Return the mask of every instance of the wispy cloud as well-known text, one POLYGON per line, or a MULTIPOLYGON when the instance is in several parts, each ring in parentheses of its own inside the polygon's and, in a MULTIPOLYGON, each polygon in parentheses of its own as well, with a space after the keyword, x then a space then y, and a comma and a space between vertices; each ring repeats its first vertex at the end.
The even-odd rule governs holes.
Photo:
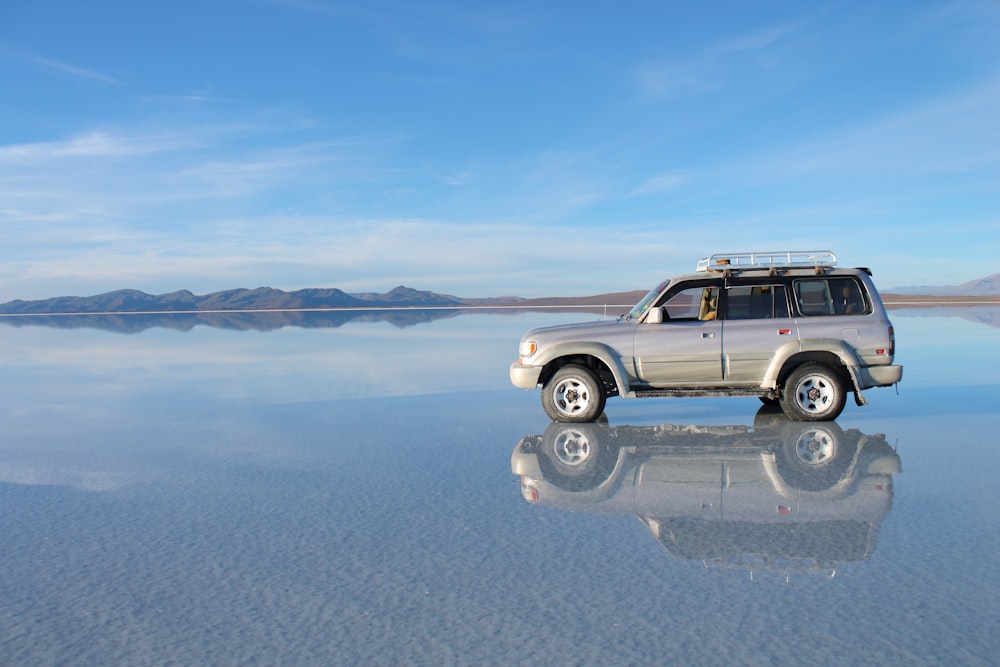
POLYGON ((161 140, 153 140, 149 137, 127 137, 108 131, 92 131, 62 141, 44 142, 0 146, 0 165, 7 164, 40 162, 55 159, 71 158, 116 157, 139 155, 162 151, 166 147, 161 140))
POLYGON ((689 174, 682 171, 674 170, 655 175, 647 179, 631 192, 630 196, 637 196, 660 193, 676 189, 681 186, 689 180, 689 174))
MULTIPOLYGON (((540 296, 547 294, 581 294, 617 285, 624 289, 644 287, 624 284, 615 264, 591 267, 584 282, 576 270, 560 276, 551 276, 551 265, 572 257, 627 256, 661 269, 664 256, 656 244, 640 243, 629 232, 598 233, 529 224, 506 223, 500 224, 394 219, 347 219, 325 216, 269 216, 206 220, 193 229, 152 232, 119 227, 61 223, 62 233, 36 231, 32 253, 15 262, 0 263, 0 303, 15 298, 41 298, 64 294, 69 283, 76 294, 95 294, 128 286, 156 293, 185 288, 198 292, 264 285, 286 288, 331 286, 352 291, 387 290, 399 284, 469 296, 509 294, 540 296)), ((681 246, 683 233, 672 240, 681 246)))
POLYGON ((1000 169, 1000 144, 998 140, 996 119, 1000 116, 1000 79, 992 79, 984 83, 921 102, 885 115, 832 131, 824 136, 811 137, 805 142, 776 147, 766 153, 749 155, 729 165, 743 171, 743 176, 731 182, 756 183, 811 179, 823 174, 823 183, 829 183, 829 177, 855 179, 862 174, 881 175, 884 184, 904 178, 911 188, 914 176, 965 172, 1000 169))
POLYGON ((47 71, 54 72, 109 85, 122 85, 120 81, 110 76, 94 70, 62 62, 37 55, 25 53, 14 53, 17 57, 34 64, 47 71))
POLYGON ((794 22, 780 25, 767 27, 762 29, 708 45, 705 51, 705 57, 725 57, 739 55, 768 48, 785 38, 802 30, 805 24, 801 22, 794 22))
MULTIPOLYGON (((552 45, 531 43, 530 34, 535 23, 530 16, 531 12, 521 8, 516 11, 481 6, 475 3, 401 3, 394 0, 371 0, 361 3, 314 0, 248 0, 255 3, 269 5, 288 11, 311 14, 337 22, 349 22, 371 32, 370 36, 397 56, 409 60, 431 64, 467 67, 472 61, 521 58, 539 48, 547 51, 552 45)), ((453 82, 450 78, 435 77, 421 80, 436 84, 453 82)), ((417 80, 407 74, 408 81, 417 80)))
MULTIPOLYGON (((278 186, 296 188, 325 186, 334 188, 339 180, 357 178, 366 154, 383 151, 384 141, 314 141, 309 143, 281 145, 282 136, 270 128, 238 123, 215 126, 159 128, 154 133, 141 130, 96 130, 62 140, 0 146, 0 199, 6 212, 16 212, 23 219, 83 218, 91 221, 99 210, 99 219, 148 220, 152 211, 169 216, 164 207, 211 199, 219 200, 221 205, 227 198, 241 209, 257 204, 278 186)), ((0 218, 14 219, 13 213, 0 218)))
POLYGON ((634 79, 640 90, 650 96, 659 97, 683 94, 700 94, 718 89, 724 81, 726 68, 730 63, 738 62, 742 65, 749 53, 765 51, 774 47, 785 38, 802 30, 805 23, 790 23, 769 27, 706 45, 699 52, 680 58, 655 60, 642 63, 635 68, 634 79))
POLYGON ((272 187, 290 180, 306 178, 306 174, 319 172, 338 159, 338 151, 332 146, 323 144, 287 147, 281 149, 252 151, 242 157, 232 156, 221 159, 210 159, 194 162, 175 171, 169 178, 179 186, 184 183, 189 192, 200 192, 204 195, 217 196, 236 196, 272 187))

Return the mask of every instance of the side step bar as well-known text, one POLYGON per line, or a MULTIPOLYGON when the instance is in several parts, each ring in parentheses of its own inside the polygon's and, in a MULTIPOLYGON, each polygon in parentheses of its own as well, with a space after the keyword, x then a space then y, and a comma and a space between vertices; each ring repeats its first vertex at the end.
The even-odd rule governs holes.
POLYGON ((638 398, 649 397, 736 397, 740 396, 753 397, 766 397, 772 394, 774 390, 755 388, 670 388, 664 389, 642 388, 634 390, 633 395, 638 398))

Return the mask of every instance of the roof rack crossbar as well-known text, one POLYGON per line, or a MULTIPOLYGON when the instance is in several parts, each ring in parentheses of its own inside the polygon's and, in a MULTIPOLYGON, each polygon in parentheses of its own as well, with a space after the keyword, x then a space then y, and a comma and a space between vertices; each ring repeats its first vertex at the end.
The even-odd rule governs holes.
POLYGON ((782 268, 832 267, 836 265, 836 255, 830 250, 814 250, 809 251, 749 252, 725 253, 717 253, 698 261, 696 268, 697 272, 782 268))

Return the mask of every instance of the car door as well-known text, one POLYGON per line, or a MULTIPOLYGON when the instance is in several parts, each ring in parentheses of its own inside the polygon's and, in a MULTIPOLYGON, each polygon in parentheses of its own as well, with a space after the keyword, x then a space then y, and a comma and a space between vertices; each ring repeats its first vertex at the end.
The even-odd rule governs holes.
POLYGON ((663 321, 656 323, 642 322, 636 329, 633 358, 637 379, 653 387, 686 386, 702 386, 718 384, 722 381, 722 322, 716 317, 721 280, 706 281, 683 284, 677 291, 669 292, 659 304, 664 313, 663 321))
POLYGON ((727 285, 723 295, 722 314, 724 324, 722 347, 724 377, 730 383, 759 384, 778 350, 786 344, 798 345, 798 332, 796 322, 790 315, 787 287, 779 283, 748 283, 727 285))

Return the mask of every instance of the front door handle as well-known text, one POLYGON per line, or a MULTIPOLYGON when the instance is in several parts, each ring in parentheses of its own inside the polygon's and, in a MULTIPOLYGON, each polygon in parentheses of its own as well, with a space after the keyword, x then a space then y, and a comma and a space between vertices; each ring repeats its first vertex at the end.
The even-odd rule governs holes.
POLYGON ((703 339, 712 339, 716 338, 716 333, 714 332, 702 332, 702 335, 701 333, 703 339))

